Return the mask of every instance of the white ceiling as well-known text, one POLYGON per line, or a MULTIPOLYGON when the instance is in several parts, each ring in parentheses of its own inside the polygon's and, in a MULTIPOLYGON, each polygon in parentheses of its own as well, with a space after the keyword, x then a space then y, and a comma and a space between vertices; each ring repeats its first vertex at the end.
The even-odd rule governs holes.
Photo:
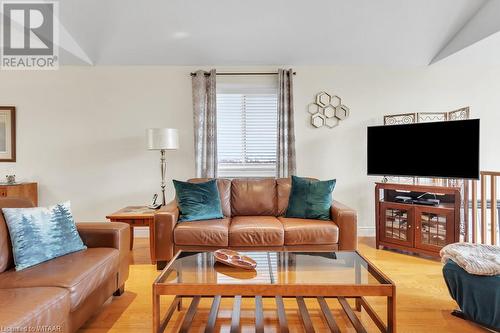
POLYGON ((445 59, 440 61, 437 65, 470 66, 496 66, 500 65, 500 32, 495 34, 475 43, 445 59))
MULTIPOLYGON (((427 65, 442 52, 446 57, 487 36, 477 34, 476 40, 461 44, 450 51, 445 49, 463 29, 488 2, 499 0, 272 0, 87 0, 60 0, 60 20, 67 31, 94 65, 106 64, 189 65, 275 65, 279 64, 316 65, 339 64, 374 65, 427 65)), ((61 56, 63 64, 82 64, 82 55, 75 56, 63 50, 61 56)), ((500 64, 500 47, 493 47, 497 53, 497 64, 500 64)), ((77 54, 75 47, 65 47, 77 54)), ((498 45, 500 39, 496 37, 494 45, 498 45)))

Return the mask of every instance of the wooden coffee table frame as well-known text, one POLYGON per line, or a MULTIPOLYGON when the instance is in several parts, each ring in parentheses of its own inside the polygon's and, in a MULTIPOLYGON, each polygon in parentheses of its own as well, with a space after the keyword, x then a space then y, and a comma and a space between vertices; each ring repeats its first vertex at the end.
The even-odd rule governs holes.
POLYGON ((396 333, 396 287, 393 282, 355 250, 359 256, 368 263, 368 271, 382 284, 378 285, 344 284, 345 285, 312 284, 171 284, 159 283, 182 251, 179 251, 167 265, 153 284, 152 292, 153 296, 153 332, 160 333, 164 331, 176 310, 181 310, 183 297, 191 300, 179 332, 188 332, 201 298, 208 298, 213 299, 205 331, 207 333, 214 331, 221 298, 234 298, 231 327, 231 333, 240 332, 240 307, 242 298, 255 298, 255 332, 264 332, 262 298, 275 298, 280 329, 281 333, 288 332, 288 328, 283 298, 296 298, 300 317, 306 333, 315 332, 304 299, 313 298, 317 300, 331 332, 341 332, 325 299, 336 298, 357 332, 367 332, 346 299, 355 299, 355 312, 364 309, 381 332, 396 333), (367 296, 378 296, 387 297, 387 323, 386 325, 365 298, 367 296), (163 318, 160 311, 160 296, 175 296, 163 318))

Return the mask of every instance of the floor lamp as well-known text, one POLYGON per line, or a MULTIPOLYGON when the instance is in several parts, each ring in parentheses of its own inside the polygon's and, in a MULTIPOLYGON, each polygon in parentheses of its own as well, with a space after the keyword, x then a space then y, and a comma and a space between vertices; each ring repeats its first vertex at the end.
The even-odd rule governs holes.
POLYGON ((160 160, 161 180, 162 202, 163 207, 166 203, 165 192, 166 180, 165 182, 166 172, 166 150, 177 150, 179 147, 178 133, 177 129, 167 128, 147 128, 147 134, 148 150, 160 150, 161 155, 160 160))

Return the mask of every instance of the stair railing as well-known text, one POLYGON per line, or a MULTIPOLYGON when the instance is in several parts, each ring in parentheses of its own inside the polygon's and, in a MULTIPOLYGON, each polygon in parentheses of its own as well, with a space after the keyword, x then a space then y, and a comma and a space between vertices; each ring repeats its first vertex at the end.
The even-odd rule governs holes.
POLYGON ((471 181, 471 198, 469 206, 469 218, 470 224, 466 234, 465 240, 474 243, 500 245, 499 236, 500 225, 499 227, 500 203, 497 199, 497 181, 500 176, 500 172, 488 171, 481 171, 479 183, 476 179, 471 181))

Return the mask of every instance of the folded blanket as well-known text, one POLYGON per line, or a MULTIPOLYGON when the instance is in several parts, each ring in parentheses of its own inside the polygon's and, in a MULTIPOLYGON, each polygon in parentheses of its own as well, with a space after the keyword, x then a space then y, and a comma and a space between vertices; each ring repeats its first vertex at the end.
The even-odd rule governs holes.
POLYGON ((442 248, 440 252, 442 262, 445 263, 450 259, 457 263, 462 268, 470 274, 491 276, 500 274, 500 246, 466 243, 453 243, 442 248))

